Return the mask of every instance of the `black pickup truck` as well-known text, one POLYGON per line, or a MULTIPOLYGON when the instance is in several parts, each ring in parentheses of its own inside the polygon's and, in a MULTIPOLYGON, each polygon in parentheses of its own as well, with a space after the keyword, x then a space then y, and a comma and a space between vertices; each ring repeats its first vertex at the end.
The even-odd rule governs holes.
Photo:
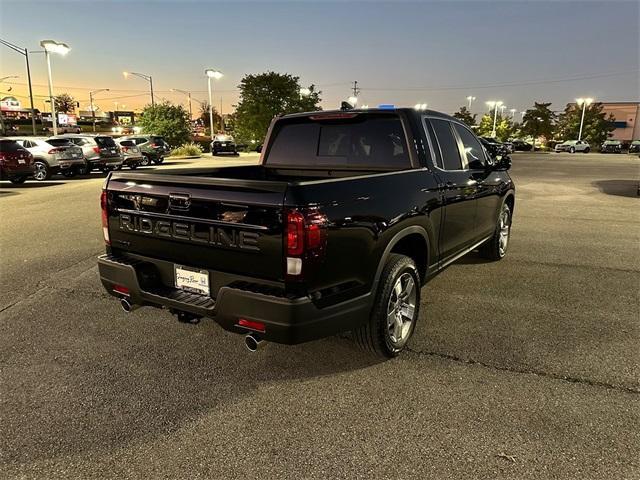
POLYGON ((401 352, 414 330, 419 312, 421 287, 438 272, 463 255, 477 248, 488 258, 499 261, 506 253, 515 201, 514 185, 508 173, 510 158, 491 158, 474 134, 455 118, 433 111, 387 108, 366 110, 324 111, 276 117, 269 130, 259 165, 173 171, 167 174, 110 173, 101 196, 103 234, 107 252, 99 258, 100 279, 109 293, 119 299, 125 312, 141 306, 165 307, 183 321, 195 322, 209 316, 227 330, 245 335, 247 346, 254 351, 262 340, 295 344, 350 330, 359 344, 381 355, 394 356, 401 352))

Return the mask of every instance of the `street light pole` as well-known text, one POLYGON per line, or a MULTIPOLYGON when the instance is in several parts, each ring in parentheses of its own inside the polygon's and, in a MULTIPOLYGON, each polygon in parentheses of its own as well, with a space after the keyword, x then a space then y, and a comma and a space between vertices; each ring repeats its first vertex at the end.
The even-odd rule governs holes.
POLYGON ((485 103, 490 107, 494 108, 494 115, 492 133, 492 138, 495 138, 496 136, 497 113, 499 107, 503 106, 503 101, 489 101, 485 103))
POLYGON ((210 131, 211 140, 213 141, 215 136, 214 131, 213 115, 212 92, 211 82, 212 78, 217 79, 221 78, 223 75, 222 73, 216 70, 210 69, 206 69, 205 73, 208 79, 208 85, 209 107, 210 131))
POLYGON ((155 106, 154 99, 153 82, 152 77, 153 76, 140 73, 124 71, 123 74, 125 78, 126 79, 129 75, 133 75, 143 79, 149 82, 150 86, 150 90, 151 102, 152 107, 155 106))
POLYGON ((584 98, 579 98, 575 100, 579 106, 582 106, 582 111, 580 124, 579 131, 578 139, 580 142, 582 135, 583 127, 585 115, 585 113, 587 105, 589 105, 593 102, 593 98, 589 98, 583 99, 584 98))
POLYGON ((57 124, 55 104, 53 97, 52 80, 52 76, 50 58, 49 52, 45 48, 45 56, 47 65, 48 77, 48 87, 50 103, 51 110, 51 114, 53 130, 53 134, 57 136, 57 124))
POLYGON ((51 67, 50 54, 51 52, 58 53, 62 55, 66 55, 70 49, 67 44, 54 41, 55 40, 44 40, 40 42, 40 44, 44 50, 47 65, 48 75, 48 82, 49 96, 51 105, 52 123, 54 135, 57 135, 57 121, 55 107, 55 103, 53 97, 52 74, 51 67))
POLYGON ((29 59, 29 53, 27 49, 19 47, 11 43, 4 40, 0 39, 0 43, 4 45, 25 57, 27 73, 29 93, 33 135, 36 135, 36 122, 32 88, 30 68, 29 59))
POLYGON ((180 89, 172 88, 171 91, 178 92, 182 93, 187 95, 188 99, 188 103, 189 109, 190 120, 193 120, 192 107, 192 97, 191 92, 182 90, 180 89))
POLYGON ((104 91, 109 91, 108 87, 107 89, 101 89, 89 92, 90 100, 90 106, 92 114, 93 132, 96 132, 96 124, 95 111, 95 107, 93 101, 93 95, 104 91))
POLYGON ((474 96, 469 96, 465 98, 468 100, 468 108, 469 112, 471 110, 472 102, 476 100, 476 97, 474 96))

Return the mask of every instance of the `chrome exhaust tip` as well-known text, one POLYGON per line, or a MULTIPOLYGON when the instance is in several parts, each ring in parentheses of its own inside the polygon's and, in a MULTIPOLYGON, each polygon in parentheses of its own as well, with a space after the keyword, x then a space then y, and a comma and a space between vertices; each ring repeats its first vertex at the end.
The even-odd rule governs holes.
POLYGON ((247 348, 251 352, 255 352, 265 343, 257 334, 251 333, 245 336, 245 344, 247 348))
POLYGON ((139 306, 139 305, 132 304, 128 298, 122 298, 120 301, 121 308, 122 308, 124 312, 129 313, 130 313, 140 307, 139 306))

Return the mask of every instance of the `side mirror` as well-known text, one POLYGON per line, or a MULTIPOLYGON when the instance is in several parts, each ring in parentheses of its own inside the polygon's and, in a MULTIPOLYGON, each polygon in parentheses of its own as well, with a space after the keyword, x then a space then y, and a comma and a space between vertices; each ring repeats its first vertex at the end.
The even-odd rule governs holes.
POLYGON ((512 163, 511 159, 509 155, 505 155, 503 156, 498 156, 494 165, 494 170, 503 170, 505 171, 510 169, 512 165, 512 163))

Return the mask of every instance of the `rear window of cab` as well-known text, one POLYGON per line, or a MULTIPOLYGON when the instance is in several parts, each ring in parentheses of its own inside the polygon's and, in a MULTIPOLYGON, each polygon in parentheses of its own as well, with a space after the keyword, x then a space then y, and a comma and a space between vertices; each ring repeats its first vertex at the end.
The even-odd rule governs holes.
POLYGON ((411 167, 405 133, 399 117, 393 114, 318 114, 313 116, 284 119, 276 123, 265 160, 265 165, 278 166, 290 166, 306 168, 320 167, 347 168, 369 167, 387 169, 399 169, 411 167))

